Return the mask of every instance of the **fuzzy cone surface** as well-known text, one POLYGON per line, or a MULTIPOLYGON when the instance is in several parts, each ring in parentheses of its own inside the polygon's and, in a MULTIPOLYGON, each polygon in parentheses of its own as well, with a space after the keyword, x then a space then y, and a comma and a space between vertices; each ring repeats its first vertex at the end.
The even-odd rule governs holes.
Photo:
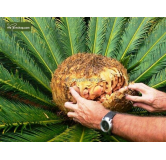
POLYGON ((118 90, 125 86, 128 86, 128 82, 129 78, 128 79, 127 71, 121 63, 114 59, 99 55, 87 53, 79 53, 67 58, 62 64, 58 66, 52 78, 51 85, 53 97, 54 102, 57 104, 60 109, 66 113, 69 111, 63 106, 66 101, 71 101, 76 103, 76 100, 74 99, 69 91, 69 87, 73 87, 80 95, 80 96, 89 100, 93 100, 102 103, 104 107, 110 109, 114 111, 123 112, 130 110, 132 106, 132 102, 125 99, 125 94, 136 95, 136 92, 131 90, 123 91, 118 90))

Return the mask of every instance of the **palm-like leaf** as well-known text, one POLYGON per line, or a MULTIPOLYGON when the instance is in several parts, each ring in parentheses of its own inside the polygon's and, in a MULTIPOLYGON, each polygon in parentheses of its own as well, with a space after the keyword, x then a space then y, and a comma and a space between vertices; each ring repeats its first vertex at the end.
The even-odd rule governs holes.
POLYGON ((0 28, 4 28, 5 26, 5 22, 4 19, 6 18, 0 17, 0 28))
POLYGON ((45 75, 37 66, 34 62, 33 59, 31 59, 24 49, 21 48, 18 43, 15 43, 15 38, 10 38, 8 34, 7 35, 4 29, 0 29, 0 51, 3 52, 4 56, 5 56, 8 58, 21 69, 32 78, 47 90, 50 91, 51 91, 49 84, 49 80, 48 79, 45 75))
MULTIPOLYGON (((36 57, 40 63, 41 63, 46 71, 50 73, 51 76, 52 74, 55 69, 55 64, 54 66, 51 62, 51 60, 47 54, 46 55, 47 51, 45 45, 41 40, 39 36, 38 37, 37 33, 33 33, 32 31, 30 32, 26 32, 23 31, 19 32, 15 32, 18 34, 16 34, 19 38, 25 42, 28 48, 32 53, 32 55, 36 57)), ((26 21, 23 19, 12 17, 7 17, 7 21, 8 20, 11 22, 19 22, 24 21, 22 22, 26 21)))
POLYGON ((157 89, 158 88, 165 87, 166 85, 166 68, 163 69, 156 74, 154 75, 153 76, 150 80, 148 84, 150 86, 157 89))
POLYGON ((28 125, 40 124, 41 125, 53 124, 62 122, 62 120, 54 114, 48 111, 38 108, 31 107, 31 106, 20 103, 11 102, 1 97, 0 98, 1 103, 0 108, 1 106, 0 115, 0 129, 5 128, 3 131, 3 133, 9 128, 16 127, 16 129, 20 126, 26 127, 28 125))
MULTIPOLYGON (((11 62, 13 61, 11 61, 5 57, 4 56, 2 52, 0 50, 0 63, 4 65, 6 65, 4 66, 10 70, 12 70, 12 68, 16 68, 16 65, 11 62)), ((4 17, 0 17, 0 30, 5 28, 5 18, 4 17)), ((7 32, 6 34, 10 33, 11 32, 7 32)))
POLYGON ((61 134, 50 140, 50 142, 59 142, 63 141, 68 142, 86 142, 99 141, 99 133, 95 131, 92 129, 87 128, 80 125, 75 125, 67 129, 61 134))
POLYGON ((34 128, 30 129, 32 130, 26 129, 24 131, 22 135, 21 130, 17 130, 19 131, 15 133, 11 132, 8 132, 0 136, 0 141, 5 142, 23 142, 44 142, 49 141, 53 138, 62 133, 67 127, 66 125, 62 124, 52 124, 54 125, 46 126, 38 126, 34 128))
POLYGON ((132 81, 139 82, 144 81, 148 78, 149 78, 154 74, 155 74, 166 66, 166 43, 162 44, 160 44, 156 49, 156 50, 151 51, 151 53, 147 56, 146 57, 143 61, 141 65, 142 66, 138 68, 140 69, 138 70, 133 74, 132 74, 130 78, 131 78, 132 81))
POLYGON ((63 44, 64 51, 67 56, 70 56, 76 53, 83 52, 87 51, 86 50, 85 39, 85 23, 82 18, 81 18, 64 17, 60 19, 59 23, 57 23, 58 27, 60 31, 60 37, 61 41, 63 44))
POLYGON ((49 52, 49 57, 50 55, 53 60, 53 61, 56 66, 64 60, 64 54, 61 54, 60 44, 58 42, 58 32, 57 28, 55 24, 56 23, 54 19, 50 18, 41 18, 33 17, 31 21, 34 26, 37 30, 37 32, 42 38, 46 45, 49 52))
POLYGON ((102 138, 100 139, 104 142, 125 142, 127 141, 122 138, 118 136, 112 135, 111 137, 110 135, 105 133, 101 133, 102 137, 101 135, 102 138))
POLYGON ((104 18, 98 17, 95 17, 91 18, 89 23, 87 43, 88 45, 88 52, 93 53, 95 53, 100 54, 102 51, 102 47, 104 39, 104 35, 106 27, 106 20, 108 19, 104 18))
POLYGON ((158 45, 162 43, 166 42, 166 29, 165 31, 166 25, 166 19, 163 19, 156 27, 155 29, 146 39, 143 46, 140 48, 136 56, 133 57, 129 64, 128 71, 131 70, 141 63, 145 58, 147 55, 151 53, 151 51, 155 50, 158 45))
POLYGON ((12 91, 14 95, 19 95, 19 97, 23 97, 32 101, 38 103, 42 105, 55 106, 51 102, 48 97, 39 91, 34 89, 34 87, 27 82, 24 81, 17 75, 10 74, 1 64, 0 67, 0 90, 3 92, 7 92, 12 91))
POLYGON ((157 19, 144 17, 140 17, 138 18, 132 18, 128 25, 128 26, 125 30, 125 32, 122 37, 121 48, 118 53, 117 58, 118 60, 123 61, 124 57, 129 54, 134 53, 138 50, 140 46, 144 41, 144 39, 152 26, 154 22, 155 21, 159 20, 157 19))
POLYGON ((103 45, 102 55, 110 57, 113 57, 118 54, 117 53, 119 49, 120 45, 120 43, 119 43, 123 32, 123 28, 126 23, 126 22, 128 19, 129 18, 119 17, 110 17, 112 18, 107 18, 107 22, 105 35, 105 39, 103 45))

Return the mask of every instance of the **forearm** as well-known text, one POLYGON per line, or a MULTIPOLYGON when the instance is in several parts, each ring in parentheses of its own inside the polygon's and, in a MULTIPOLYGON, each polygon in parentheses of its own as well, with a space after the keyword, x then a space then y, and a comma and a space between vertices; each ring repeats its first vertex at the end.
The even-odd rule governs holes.
POLYGON ((120 136, 126 139, 133 141, 166 141, 166 118, 162 117, 144 117, 136 116, 125 114, 117 114, 113 119, 113 126, 112 133, 120 136))

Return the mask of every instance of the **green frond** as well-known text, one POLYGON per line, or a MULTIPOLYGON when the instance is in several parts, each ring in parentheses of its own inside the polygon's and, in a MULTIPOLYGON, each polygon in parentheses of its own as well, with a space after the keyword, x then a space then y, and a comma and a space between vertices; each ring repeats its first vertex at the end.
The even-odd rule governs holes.
POLYGON ((107 22, 107 18, 101 17, 92 17, 90 20, 88 28, 88 33, 87 42, 88 48, 88 52, 92 53, 101 54, 102 52, 102 50, 105 34, 107 22))
POLYGON ((4 129, 3 131, 4 133, 7 128, 16 127, 14 128, 21 126, 25 128, 26 126, 30 125, 39 124, 41 125, 54 124, 62 122, 63 120, 58 117, 54 114, 50 112, 40 108, 33 107, 29 105, 26 105, 21 103, 11 102, 8 100, 1 97, 0 98, 0 103, 1 101, 0 108, 0 129, 4 129))
POLYGON ((160 113, 158 112, 153 112, 155 113, 151 112, 148 112, 147 110, 137 107, 133 107, 131 111, 127 113, 129 114, 143 116, 166 116, 166 112, 162 112, 160 113))
POLYGON ((153 32, 145 39, 144 45, 142 45, 140 49, 138 51, 137 55, 132 58, 129 64, 128 71, 133 69, 133 68, 142 62, 149 53, 157 47, 157 45, 162 44, 160 43, 166 42, 166 19, 163 19, 155 28, 153 32))
POLYGON ((163 69, 157 73, 158 74, 153 75, 148 84, 149 86, 157 89, 163 87, 165 87, 166 85, 166 68, 163 69))
MULTIPOLYGON (((32 53, 31 54, 37 58, 39 63, 41 63, 43 67, 46 71, 50 73, 50 77, 51 77, 55 69, 55 65, 53 66, 50 59, 49 58, 47 54, 47 51, 45 45, 42 41, 40 37, 40 36, 37 35, 37 33, 33 33, 31 30, 31 32, 17 31, 19 32, 15 32, 19 38, 25 42, 28 48, 32 53)), ((17 22, 24 21, 24 19, 22 20, 19 18, 11 17, 7 17, 7 19, 11 22, 17 22)))
POLYGON ((57 25, 59 29, 60 35, 60 41, 62 42, 64 51, 67 56, 71 56, 72 55, 80 52, 84 52, 86 51, 85 38, 85 23, 81 17, 61 17, 59 22, 57 22, 57 25))
MULTIPOLYGON (((2 52, 0 50, 0 64, 2 64, 8 69, 11 71, 12 70, 14 72, 13 68, 16 68, 16 65, 11 62, 13 61, 11 61, 5 57, 4 56, 2 52)), ((0 30, 5 28, 5 17, 0 17, 0 30)), ((8 34, 11 32, 8 32, 10 31, 6 32, 8 34)))
POLYGON ((148 54, 141 64, 141 66, 139 66, 139 68, 135 73, 130 76, 131 81, 138 82, 142 82, 146 80, 151 77, 152 77, 152 75, 157 73, 166 66, 166 43, 162 44, 161 44, 156 48, 157 49, 150 52, 153 52, 148 54))
POLYGON ((50 77, 51 77, 56 68, 56 65, 53 65, 52 60, 51 62, 49 55, 48 57, 47 51, 45 45, 41 40, 40 42, 40 38, 36 33, 26 32, 17 32, 20 39, 21 39, 25 42, 28 47, 29 50, 31 51, 30 54, 36 57, 38 61, 43 67, 43 69, 49 73, 50 77))
POLYGON ((39 35, 41 36, 47 47, 49 55, 52 59, 52 64, 56 65, 55 66, 54 68, 60 64, 65 58, 64 54, 60 52, 62 51, 61 50, 58 37, 58 30, 56 26, 56 20, 49 17, 32 17, 29 20, 36 29, 39 35))
POLYGON ((144 39, 148 33, 152 25, 155 25, 158 21, 153 18, 147 17, 133 17, 129 22, 124 34, 123 33, 121 44, 121 49, 119 51, 119 55, 118 53, 117 58, 119 61, 123 61, 124 57, 129 54, 134 53, 138 50, 140 46, 144 41, 144 39))
POLYGON ((0 28, 5 28, 5 18, 4 17, 0 17, 0 28))
MULTIPOLYGON (((121 62, 126 69, 128 66, 132 55, 131 54, 129 55, 124 57, 122 61, 121 62)), ((134 70, 133 69, 130 73, 134 72, 136 69, 135 67, 134 70)), ((128 72, 130 71, 128 70, 127 70, 128 72)))
POLYGON ((25 129, 23 133, 20 133, 20 129, 19 131, 15 133, 11 132, 11 131, 4 134, 0 135, 0 141, 3 142, 44 142, 48 141, 54 137, 62 133, 67 127, 67 126, 61 123, 62 124, 55 124, 47 126, 41 126, 33 127, 30 131, 29 129, 25 129))
POLYGON ((11 60, 4 56, 4 55, 0 50, 0 64, 4 66, 5 66, 6 70, 7 69, 11 72, 15 73, 17 70, 16 71, 17 65, 12 63, 14 62, 11 61, 11 60))
POLYGON ((20 47, 18 43, 15 42, 15 37, 10 38, 8 34, 7 35, 4 29, 0 29, 0 50, 3 54, 5 56, 13 62, 13 63, 17 65, 19 69, 23 70, 25 74, 27 74, 42 86, 47 90, 50 92, 51 92, 50 85, 49 86, 49 81, 50 81, 45 75, 38 67, 35 63, 29 56, 25 51, 25 50, 20 47))
POLYGON ((111 135, 103 132, 99 132, 101 133, 101 141, 104 142, 127 142, 127 141, 120 137, 116 135, 111 135))
POLYGON ((129 18, 119 17, 111 17, 107 18, 107 23, 106 28, 105 39, 103 44, 102 55, 110 57, 114 58, 113 57, 118 54, 119 46, 120 48, 120 42, 119 44, 123 31, 125 30, 123 29, 125 24, 128 19, 129 18))
POLYGON ((0 66, 0 90, 3 92, 13 91, 13 94, 16 94, 20 96, 18 97, 23 97, 32 101, 38 103, 42 105, 54 106, 54 105, 49 99, 46 95, 43 94, 39 91, 35 89, 34 88, 34 87, 27 82, 24 81, 17 75, 10 74, 1 64, 0 66))
POLYGON ((50 140, 50 142, 77 142, 86 142, 99 141, 99 133, 92 129, 90 129, 78 124, 68 128, 68 129, 61 134, 50 140))
POLYGON ((87 51, 87 46, 86 42, 87 32, 86 30, 87 28, 85 20, 85 18, 79 18, 78 20, 79 30, 77 38, 77 41, 79 44, 80 45, 79 50, 80 53, 86 53, 87 51))

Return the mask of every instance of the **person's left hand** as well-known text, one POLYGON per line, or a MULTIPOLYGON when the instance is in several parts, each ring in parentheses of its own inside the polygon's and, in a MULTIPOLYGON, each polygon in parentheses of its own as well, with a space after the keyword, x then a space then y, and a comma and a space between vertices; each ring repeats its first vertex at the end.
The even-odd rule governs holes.
POLYGON ((73 119, 73 120, 77 121, 83 125, 89 127, 89 128, 100 129, 100 123, 102 119, 109 111, 108 109, 104 108, 104 107, 101 103, 90 100, 87 100, 83 98, 71 87, 70 86, 70 91, 72 95, 75 99, 77 102, 77 104, 73 104, 72 102, 66 102, 65 105, 66 108, 71 110, 72 111, 67 113, 68 117, 72 117, 73 119))
POLYGON ((133 83, 135 84, 130 84, 127 88, 127 86, 121 89, 122 90, 130 89, 135 90, 141 93, 143 95, 141 96, 136 96, 126 95, 126 99, 127 99, 134 102, 133 106, 136 106, 144 109, 150 112, 161 112, 166 111, 166 93, 160 91, 150 87, 142 83, 133 83))

